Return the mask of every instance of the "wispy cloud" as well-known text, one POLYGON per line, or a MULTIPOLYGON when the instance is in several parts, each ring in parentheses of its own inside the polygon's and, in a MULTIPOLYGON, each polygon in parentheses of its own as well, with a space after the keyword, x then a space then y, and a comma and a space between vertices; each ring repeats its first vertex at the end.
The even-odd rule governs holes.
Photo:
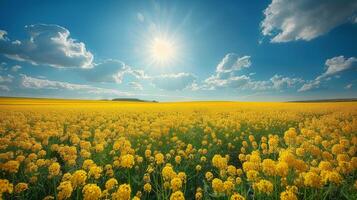
POLYGON ((77 84, 66 82, 58 81, 43 79, 36 78, 22 74, 21 77, 21 86, 25 88, 34 89, 40 89, 61 90, 80 91, 85 92, 91 94, 107 94, 115 96, 131 96, 131 94, 126 92, 122 92, 117 90, 110 89, 91 86, 89 85, 77 84))
POLYGON ((140 83, 136 82, 129 82, 128 85, 135 90, 143 90, 143 87, 140 83))
POLYGON ((11 83, 13 81, 14 77, 12 75, 8 74, 9 75, 2 75, 4 76, 0 75, 0 83, 11 83))
POLYGON ((354 57, 346 58, 343 56, 337 56, 326 60, 325 64, 326 68, 325 72, 318 76, 313 80, 311 80, 304 84, 304 85, 297 91, 302 92, 314 89, 318 89, 322 83, 331 79, 331 76, 333 76, 337 74, 357 66, 357 59, 354 57))

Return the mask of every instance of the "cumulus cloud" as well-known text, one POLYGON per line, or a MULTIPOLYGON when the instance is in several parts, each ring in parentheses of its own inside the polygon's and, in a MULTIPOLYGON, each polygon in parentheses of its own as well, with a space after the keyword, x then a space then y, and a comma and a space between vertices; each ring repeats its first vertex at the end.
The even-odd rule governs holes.
POLYGON ((298 91, 301 92, 319 88, 321 84, 325 81, 331 80, 331 76, 333 76, 337 74, 357 66, 356 64, 357 62, 357 58, 354 57, 346 58, 343 56, 338 56, 326 60, 325 64, 326 68, 325 72, 318 76, 313 80, 309 81, 302 86, 298 91))
POLYGON ((65 28, 57 25, 47 24, 37 24, 25 26, 25 30, 29 36, 29 39, 23 40, 16 40, 12 41, 6 37, 7 33, 6 31, 0 31, 0 53, 11 59, 28 62, 35 65, 48 65, 54 67, 75 67, 88 68, 92 67, 93 56, 92 53, 87 50, 84 43, 76 41, 76 40, 70 37, 70 32, 65 28))
POLYGON ((203 84, 197 88, 204 90, 214 90, 218 88, 230 88, 246 90, 282 90, 288 88, 294 87, 300 83, 304 82, 302 79, 298 78, 285 77, 277 74, 272 77, 268 80, 255 80, 250 77, 255 75, 255 73, 249 73, 249 75, 239 75, 240 71, 244 68, 250 68, 251 64, 250 56, 244 56, 240 57, 236 54, 230 53, 223 58, 221 62, 217 65, 215 74, 212 75, 203 81, 203 84))
POLYGON ((14 77, 12 75, 8 74, 7 76, 3 75, 5 76, 0 75, 0 83, 11 83, 12 82, 14 77))
POLYGON ((216 75, 210 77, 205 80, 203 86, 200 88, 208 90, 213 90, 219 88, 230 88, 244 90, 252 90, 256 91, 267 90, 281 90, 289 88, 293 88, 300 84, 304 82, 301 78, 297 78, 285 77, 281 75, 276 74, 268 80, 255 80, 248 76, 247 75, 233 76, 223 79, 216 75))
POLYGON ((326 71, 321 75, 317 77, 317 80, 334 75, 338 73, 349 69, 356 66, 357 60, 357 58, 354 57, 346 58, 343 56, 338 56, 330 59, 327 59, 325 63, 326 69, 326 71))
POLYGON ((276 74, 270 79, 273 88, 278 90, 286 88, 291 88, 296 86, 297 84, 305 82, 304 81, 304 80, 300 78, 296 78, 284 77, 282 75, 278 75, 276 74))
POLYGON ((82 69, 79 71, 82 76, 88 81, 93 82, 102 82, 100 83, 109 82, 122 83, 125 76, 132 76, 137 79, 144 79, 149 77, 143 72, 145 71, 141 70, 137 70, 125 64, 124 62, 116 60, 107 60, 103 62, 98 64, 94 64, 93 68, 87 69, 82 69))
POLYGON ((243 68, 247 68, 251 66, 250 56, 244 56, 240 57, 236 54, 234 53, 230 53, 226 55, 225 56, 217 66, 216 72, 227 72, 238 71, 242 69, 243 68))
POLYGON ((90 94, 107 94, 115 96, 115 95, 130 96, 130 94, 125 92, 123 92, 116 90, 103 88, 80 84, 75 84, 66 82, 49 80, 45 79, 36 78, 22 74, 21 76, 21 80, 20 82, 22 87, 32 89, 41 89, 60 90, 81 91, 90 94))
POLYGON ((189 87, 193 84, 196 79, 196 76, 190 73, 179 73, 175 74, 164 74, 159 76, 153 77, 152 78, 152 82, 155 86, 156 87, 165 90, 181 90, 185 89, 189 87))
POLYGON ((346 0, 342 1, 336 0, 301 0, 297 1, 285 0, 272 0, 271 4, 264 10, 265 17, 261 24, 262 34, 268 36, 272 37, 271 42, 285 42, 297 40, 304 40, 309 41, 328 32, 338 26, 349 21, 357 12, 357 1, 353 0, 346 0))
POLYGON ((123 62, 115 60, 106 60, 108 61, 94 65, 93 68, 87 69, 83 69, 79 71, 82 76, 88 81, 93 82, 121 82, 121 77, 118 77, 120 72, 125 69, 125 65, 123 62))

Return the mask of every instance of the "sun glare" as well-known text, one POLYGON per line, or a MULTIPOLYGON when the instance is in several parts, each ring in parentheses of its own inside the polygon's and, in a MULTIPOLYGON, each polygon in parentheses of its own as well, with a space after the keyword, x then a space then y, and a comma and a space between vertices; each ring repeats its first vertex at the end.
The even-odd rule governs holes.
POLYGON ((175 46, 173 42, 164 38, 155 38, 152 43, 150 49, 151 56, 154 62, 155 62, 159 64, 167 64, 174 59, 175 53, 175 46))

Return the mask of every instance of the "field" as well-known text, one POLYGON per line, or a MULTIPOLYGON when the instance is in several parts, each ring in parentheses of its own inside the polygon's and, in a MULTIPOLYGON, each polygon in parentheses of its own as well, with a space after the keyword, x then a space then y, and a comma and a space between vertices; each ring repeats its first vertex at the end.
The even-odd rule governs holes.
POLYGON ((249 103, 225 102, 153 103, 67 100, 29 99, 1 98, 0 106, 0 199, 118 199, 169 199, 173 200, 190 199, 277 199, 290 200, 297 199, 357 199, 357 102, 319 103, 249 103))

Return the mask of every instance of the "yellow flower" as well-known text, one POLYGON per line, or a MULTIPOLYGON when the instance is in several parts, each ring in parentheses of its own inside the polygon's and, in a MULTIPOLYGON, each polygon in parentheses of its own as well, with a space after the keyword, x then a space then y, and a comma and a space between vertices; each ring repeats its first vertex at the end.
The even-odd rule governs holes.
POLYGON ((284 133, 284 139, 286 144, 289 145, 295 144, 296 139, 297 135, 295 128, 289 128, 289 130, 284 133))
POLYGON ((59 186, 57 187, 58 193, 58 199, 61 200, 70 198, 72 193, 73 189, 72 185, 70 181, 63 181, 65 182, 61 182, 59 186))
POLYGON ((151 150, 147 149, 146 151, 145 149, 145 157, 148 158, 151 156, 151 150))
POLYGON ((2 195, 3 193, 7 193, 11 194, 13 191, 13 184, 12 184, 6 179, 0 179, 0 199, 2 199, 2 195))
POLYGON ((151 193, 152 187, 150 183, 146 183, 145 185, 144 183, 144 191, 149 193, 150 191, 151 193))
POLYGON ((121 156, 121 163, 120 163, 123 168, 127 168, 131 169, 134 165, 135 163, 134 156, 130 154, 125 154, 127 155, 121 156))
POLYGON ((337 185, 339 185, 342 181, 342 177, 338 172, 334 171, 322 171, 321 174, 322 180, 325 184, 329 182, 333 183, 337 185))
POLYGON ((61 181, 70 181, 72 177, 73 176, 69 173, 65 173, 62 177, 61 181))
POLYGON ((181 162, 181 155, 180 157, 179 155, 175 157, 175 162, 178 164, 182 163, 181 162))
POLYGON ((304 185, 307 186, 311 187, 320 188, 322 185, 321 179, 319 175, 314 172, 307 172, 304 177, 304 185))
POLYGON ((233 194, 230 198, 230 200, 245 200, 245 198, 241 195, 237 193, 233 194))
POLYGON ((9 172, 10 173, 17 173, 20 165, 19 161, 15 160, 12 160, 8 161, 2 165, 2 169, 9 172))
POLYGON ((175 191, 180 190, 182 186, 182 180, 179 178, 173 178, 170 183, 171 185, 172 190, 175 191))
POLYGON ((205 176, 208 181, 212 180, 213 176, 214 175, 210 172, 206 172, 205 176))
POLYGON ((228 195, 229 194, 230 194, 234 187, 234 183, 231 181, 228 180, 224 182, 224 189, 228 195))
POLYGON ((99 167, 95 165, 93 166, 91 166, 89 170, 88 176, 90 177, 94 177, 95 179, 99 179, 103 170, 102 167, 99 167))
POLYGON ((217 179, 219 178, 214 178, 212 182, 212 187, 214 191, 215 192, 220 193, 224 192, 224 185, 222 181, 223 180, 217 179))
POLYGON ((85 183, 87 179, 87 175, 85 171, 83 170, 78 170, 74 172, 71 178, 71 182, 74 189, 78 188, 76 187, 81 187, 81 186, 85 185, 85 183))
POLYGON ((129 184, 121 184, 118 189, 114 194, 113 192, 112 199, 115 200, 130 200, 131 194, 131 188, 129 184))
POLYGON ((272 193, 273 189, 273 185, 270 181, 262 179, 263 180, 261 180, 257 183, 254 184, 254 190, 255 188, 258 192, 263 193, 270 195, 272 193))
POLYGON ((236 174, 236 167, 232 165, 230 165, 227 167, 227 171, 230 176, 235 176, 236 174))
POLYGON ((184 194, 180 191, 175 191, 177 192, 172 193, 170 197, 170 200, 185 200, 184 194))
POLYGON ((268 176, 274 176, 276 174, 275 169, 275 162, 273 160, 269 159, 264 159, 262 163, 262 169, 263 173, 267 175, 268 176))
POLYGON ((278 175, 282 177, 286 177, 288 174, 289 170, 289 166, 286 162, 282 161, 278 162, 275 169, 277 174, 278 175))
POLYGON ((49 174, 49 176, 50 178, 56 176, 58 176, 60 172, 60 164, 57 162, 52 163, 48 168, 49 174))
POLYGON ((186 175, 184 172, 180 172, 176 175, 183 181, 181 182, 186 183, 187 176, 186 175))
POLYGON ((246 173, 247 177, 247 180, 250 181, 257 181, 255 180, 259 179, 259 172, 255 170, 251 170, 246 173))
POLYGON ((44 196, 43 200, 54 200, 55 198, 53 196, 49 195, 45 197, 44 196))
POLYGON ((95 162, 94 161, 90 159, 86 159, 86 161, 85 159, 82 165, 82 167, 84 170, 88 170, 93 166, 95 166, 95 162))
POLYGON ((298 200, 297 196, 296 195, 297 191, 297 187, 295 186, 288 186, 286 190, 282 192, 281 192, 280 196, 280 200, 298 200))
POLYGON ((213 156, 212 161, 212 165, 217 168, 220 169, 225 169, 227 167, 228 159, 227 161, 226 157, 221 157, 223 156, 217 154, 213 156))
POLYGON ((170 180, 174 177, 176 176, 176 172, 173 169, 171 165, 167 164, 162 170, 162 175, 164 180, 170 180))
POLYGON ((235 180, 236 184, 239 185, 242 181, 243 180, 239 177, 238 176, 235 180))
POLYGON ((18 183, 15 187, 15 193, 20 193, 28 189, 28 184, 27 183, 23 183, 22 182, 18 183))
POLYGON ((155 155, 155 160, 158 165, 165 163, 164 162, 164 155, 161 153, 159 153, 155 155))
POLYGON ((100 198, 102 193, 100 188, 95 184, 88 184, 84 186, 82 190, 83 195, 83 199, 86 200, 96 200, 100 198))
POLYGON ((105 186, 105 187, 107 190, 111 190, 118 185, 118 181, 114 178, 110 178, 110 179, 106 181, 105 186))

